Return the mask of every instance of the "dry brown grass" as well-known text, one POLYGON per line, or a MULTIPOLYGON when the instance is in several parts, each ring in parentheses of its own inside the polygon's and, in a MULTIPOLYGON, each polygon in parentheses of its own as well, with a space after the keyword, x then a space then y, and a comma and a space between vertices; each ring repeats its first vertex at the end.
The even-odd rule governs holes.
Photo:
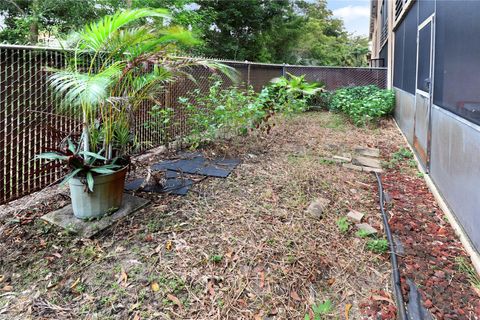
POLYGON ((387 255, 378 255, 365 250, 366 241, 355 236, 353 228, 346 234, 341 234, 335 222, 352 208, 365 213, 366 221, 381 230, 374 176, 370 174, 350 171, 326 159, 334 155, 350 152, 355 145, 372 146, 404 143, 390 120, 384 122, 379 129, 355 128, 338 115, 323 112, 303 114, 289 119, 277 119, 278 124, 268 137, 248 136, 213 145, 205 150, 207 155, 239 156, 243 163, 226 179, 208 179, 195 186, 187 196, 149 195, 153 202, 151 206, 115 225, 92 240, 81 240, 36 221, 6 233, 2 238, 0 273, 5 277, 0 286, 9 285, 11 295, 0 295, 0 318, 68 319, 303 319, 314 304, 330 299, 333 307, 326 318, 344 318, 346 305, 351 304, 350 319, 360 319, 360 304, 368 299, 374 290, 382 289, 388 292, 390 284, 390 266, 387 255), (305 209, 317 196, 331 200, 321 219, 311 216, 305 209))

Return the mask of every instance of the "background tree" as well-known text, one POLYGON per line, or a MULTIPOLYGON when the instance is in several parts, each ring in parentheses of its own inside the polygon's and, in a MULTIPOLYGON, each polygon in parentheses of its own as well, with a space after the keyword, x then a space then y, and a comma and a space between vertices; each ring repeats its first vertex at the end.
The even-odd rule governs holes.
MULTIPOLYGON (((202 40, 202 44, 194 48, 183 47, 184 54, 226 59, 278 63, 342 66, 362 66, 367 64, 366 55, 368 51, 368 38, 347 34, 342 20, 335 18, 327 7, 326 0, 245 0, 239 1, 225 0, 63 0, 2 0, 0 4, 0 10, 6 18, 6 28, 0 32, 0 41, 37 44, 39 33, 60 37, 91 21, 122 8, 167 8, 172 14, 171 23, 185 27, 202 40)), ((169 21, 161 21, 162 26, 169 21)))
POLYGON ((0 32, 0 41, 15 43, 25 43, 36 44, 41 33, 51 34, 56 36, 68 33, 73 30, 77 30, 86 23, 97 20, 104 15, 112 13, 122 4, 122 0, 55 0, 2 0, 0 3, 0 12, 3 12, 5 29, 0 32))

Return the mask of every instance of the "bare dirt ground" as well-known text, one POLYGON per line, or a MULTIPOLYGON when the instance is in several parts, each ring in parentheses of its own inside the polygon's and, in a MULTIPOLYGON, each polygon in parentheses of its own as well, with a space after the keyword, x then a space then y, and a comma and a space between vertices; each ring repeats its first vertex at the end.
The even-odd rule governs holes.
MULTIPOLYGON (((240 137, 208 146, 204 151, 207 156, 240 157, 243 163, 226 179, 209 178, 195 185, 192 191, 184 197, 161 194, 136 194, 153 200, 151 205, 119 222, 91 239, 80 239, 38 219, 43 214, 68 203, 64 195, 56 195, 39 202, 35 206, 3 219, 0 238, 0 319, 304 319, 307 314, 313 319, 318 309, 331 303, 321 314, 322 319, 394 319, 395 307, 391 293, 390 266, 388 252, 375 253, 367 249, 368 240, 357 236, 354 226, 341 233, 336 221, 352 209, 363 212, 365 220, 380 231, 378 237, 383 238, 375 178, 372 174, 349 170, 329 159, 333 156, 351 152, 356 145, 379 147, 385 160, 405 142, 391 120, 385 121, 376 129, 355 128, 339 115, 321 112, 303 114, 289 119, 280 119, 270 135, 240 137), (310 203, 320 197, 331 201, 320 217, 306 211, 310 203)), ((414 169, 402 174, 415 175, 414 169)))

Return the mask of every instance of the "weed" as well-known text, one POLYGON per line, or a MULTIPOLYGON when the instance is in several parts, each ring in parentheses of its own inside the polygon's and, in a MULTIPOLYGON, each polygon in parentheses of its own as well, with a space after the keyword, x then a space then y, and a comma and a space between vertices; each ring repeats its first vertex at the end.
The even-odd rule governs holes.
POLYGON ((296 261, 297 260, 295 256, 293 255, 288 255, 286 261, 289 264, 294 264, 296 261))
POLYGON ((139 290, 138 295, 138 301, 141 302, 145 301, 147 299, 148 295, 147 289, 143 288, 139 290))
POLYGON ((380 253, 378 254, 384 253, 388 251, 389 247, 388 241, 385 239, 371 239, 367 241, 366 246, 367 249, 375 253, 380 253))
POLYGON ((413 159, 413 153, 410 149, 403 147, 397 151, 392 154, 392 158, 399 159, 399 160, 406 159, 413 159))
POLYGON ((417 166, 417 161, 416 163, 415 159, 409 159, 407 163, 408 163, 408 166, 412 168, 416 168, 417 166))
POLYGON ((391 154, 391 157, 389 161, 385 163, 386 167, 391 169, 398 166, 402 161, 408 160, 408 165, 411 167, 415 167, 418 165, 417 164, 413 157, 413 153, 407 148, 403 147, 391 154))
POLYGON ((419 171, 417 173, 417 177, 419 178, 423 178, 424 177, 424 173, 419 171))
POLYGON ((338 219, 337 222, 336 222, 340 232, 344 234, 348 232, 350 226, 350 222, 348 221, 347 217, 342 217, 338 219))
POLYGON ((456 257, 455 260, 457 264, 457 267, 459 271, 465 273, 468 279, 472 286, 480 290, 480 278, 477 274, 474 268, 462 257, 456 257))
POLYGON ((165 277, 161 275, 159 276, 152 275, 148 277, 148 282, 150 283, 154 283, 154 282, 158 283, 159 287, 159 291, 164 292, 170 292, 176 294, 180 293, 185 287, 185 281, 182 279, 178 277, 165 277))
POLYGON ((223 259, 223 255, 219 254, 214 254, 210 256, 210 261, 214 263, 220 263, 223 259))
POLYGON ((119 283, 115 282, 114 281, 111 285, 111 289, 115 291, 122 296, 127 294, 127 293, 126 289, 122 287, 119 283))
POLYGON ((100 304, 105 306, 105 305, 113 303, 114 300, 116 300, 112 297, 108 296, 105 296, 100 299, 100 304))
POLYGON ((366 238, 370 236, 370 233, 366 232, 368 231, 363 230, 359 230, 356 232, 356 236, 363 239, 364 238, 366 238))
POLYGON ((91 246, 87 246, 82 249, 81 252, 85 260, 89 260, 94 259, 98 255, 96 247, 89 245, 91 246))
POLYGON ((151 219, 147 224, 147 228, 149 232, 149 233, 153 233, 159 231, 162 227, 162 225, 159 219, 151 219))
POLYGON ((327 165, 333 165, 337 163, 336 161, 335 163, 335 161, 331 159, 321 158, 319 161, 319 163, 327 165))
POLYGON ((322 316, 326 315, 332 311, 332 304, 330 300, 327 300, 322 303, 317 304, 312 306, 313 316, 314 314, 313 319, 311 319, 309 314, 305 314, 304 320, 321 320, 322 316))
POLYGON ((48 223, 45 221, 36 220, 39 222, 35 222, 35 224, 38 228, 40 231, 40 233, 45 234, 49 233, 53 226, 53 225, 48 223))
POLYGON ((86 285, 83 283, 78 283, 75 287, 75 291, 78 293, 84 293, 86 290, 86 285))

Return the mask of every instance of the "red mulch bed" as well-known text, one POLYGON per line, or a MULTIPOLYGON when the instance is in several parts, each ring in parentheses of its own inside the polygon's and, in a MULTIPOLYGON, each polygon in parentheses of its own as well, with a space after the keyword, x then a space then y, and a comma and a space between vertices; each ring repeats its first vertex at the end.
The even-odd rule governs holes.
MULTIPOLYGON (((399 259, 404 297, 408 297, 408 286, 405 281, 407 277, 413 280, 417 285, 421 293, 425 307, 433 314, 436 319, 480 319, 480 297, 470 283, 466 274, 458 270, 458 258, 463 257, 466 261, 470 261, 462 245, 428 188, 424 179, 411 173, 413 169, 404 164, 398 167, 387 171, 382 177, 385 192, 391 196, 392 200, 389 210, 391 217, 389 222, 392 232, 398 236, 405 249, 405 255, 399 259)), ((382 148, 386 154, 391 154, 393 150, 386 150, 382 148)))

